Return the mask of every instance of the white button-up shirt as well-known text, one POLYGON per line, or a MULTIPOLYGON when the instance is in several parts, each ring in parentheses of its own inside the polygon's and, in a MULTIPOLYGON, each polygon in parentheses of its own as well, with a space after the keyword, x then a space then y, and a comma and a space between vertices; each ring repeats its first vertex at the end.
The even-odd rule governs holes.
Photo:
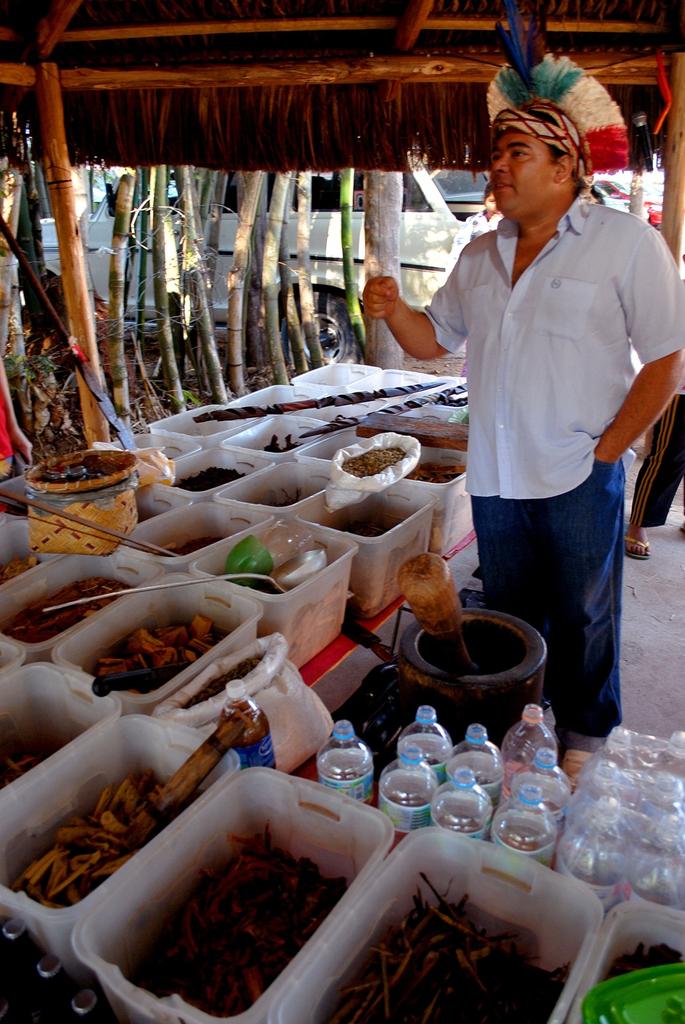
POLYGON ((511 281, 517 242, 518 224, 504 218, 497 231, 484 234, 467 245, 452 273, 427 310, 440 344, 449 351, 458 351, 468 337, 470 431, 466 487, 474 495, 514 498, 542 498, 564 493, 579 485, 591 473, 596 442, 621 407, 635 374, 631 362, 631 342, 643 364, 665 356, 685 346, 685 291, 672 257, 659 233, 640 219, 623 212, 576 200, 560 220, 557 232, 512 288, 511 281))

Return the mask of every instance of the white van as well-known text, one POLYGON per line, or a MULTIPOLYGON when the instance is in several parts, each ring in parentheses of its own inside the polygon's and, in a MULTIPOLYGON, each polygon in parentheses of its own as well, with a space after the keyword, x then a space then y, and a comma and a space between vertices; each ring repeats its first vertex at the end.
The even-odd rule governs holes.
MULTIPOLYGON (((402 295, 416 308, 426 305, 444 278, 449 256, 459 225, 429 173, 422 168, 404 175, 404 191, 400 243, 402 295)), ((312 212, 310 246, 312 278, 322 346, 328 360, 349 360, 357 357, 357 347, 345 304, 340 228, 339 193, 339 173, 329 172, 312 174, 312 212)), ((96 291, 106 300, 108 293, 109 261, 113 221, 112 203, 104 198, 91 218, 88 242, 89 263, 96 291)), ((236 189, 229 179, 220 237, 218 265, 213 293, 214 316, 217 322, 225 322, 227 309, 227 274, 232 264, 236 224, 236 189)), ((352 215, 354 253, 360 294, 364 286, 363 173, 355 175, 354 211, 352 215)), ((45 261, 48 271, 59 274, 59 258, 53 219, 42 220, 45 261)), ((291 269, 296 269, 296 241, 297 217, 293 210, 288 226, 291 269)), ((155 316, 154 300, 150 284, 146 302, 148 316, 155 316)), ((136 288, 130 287, 129 296, 134 297, 136 288)))

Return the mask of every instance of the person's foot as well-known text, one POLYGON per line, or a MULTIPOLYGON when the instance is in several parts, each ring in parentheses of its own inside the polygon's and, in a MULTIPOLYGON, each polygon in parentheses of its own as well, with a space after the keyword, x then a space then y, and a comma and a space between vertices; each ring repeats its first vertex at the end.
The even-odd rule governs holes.
POLYGON ((640 560, 647 560, 650 556, 650 547, 646 532, 643 527, 630 524, 627 529, 624 539, 625 553, 628 557, 640 560))
POLYGON ((564 772, 567 776, 571 785, 572 790, 575 790, 579 774, 587 760, 593 755, 591 751, 580 750, 572 748, 568 748, 565 753, 562 760, 561 767, 564 772))

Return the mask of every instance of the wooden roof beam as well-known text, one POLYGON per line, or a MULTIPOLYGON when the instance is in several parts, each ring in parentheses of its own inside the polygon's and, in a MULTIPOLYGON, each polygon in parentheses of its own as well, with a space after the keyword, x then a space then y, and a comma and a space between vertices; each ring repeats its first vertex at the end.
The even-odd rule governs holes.
MULTIPOLYGON (((411 0, 400 19, 395 30, 394 47, 398 52, 407 52, 412 50, 423 28, 433 7, 433 0, 411 0)), ((381 100, 388 103, 399 95, 400 83, 396 80, 382 83, 380 92, 381 100)))
MULTIPOLYGON (((502 64, 503 60, 470 54, 459 56, 396 55, 327 60, 277 61, 266 63, 199 65, 186 65, 173 68, 74 68, 60 71, 63 91, 104 90, 128 90, 329 85, 357 85, 395 79, 407 84, 434 84, 454 82, 489 82, 502 64)), ((599 52, 574 54, 574 60, 603 83, 652 85, 656 83, 656 61, 654 55, 638 56, 599 52)), ((0 81, 4 80, 0 64, 0 81)))
MULTIPOLYGON (((167 23, 148 23, 65 30, 60 41, 66 43, 93 43, 142 38, 178 37, 299 32, 347 32, 396 31, 402 19, 396 17, 380 16, 346 17, 311 17, 287 19, 250 19, 230 21, 195 21, 167 23)), ((665 25, 648 22, 614 21, 593 21, 586 19, 552 18, 547 20, 547 33, 566 32, 604 34, 634 34, 643 35, 662 34, 667 30, 665 25)), ((459 17, 441 15, 427 18, 422 27, 425 31, 494 31, 497 18, 459 17)))
POLYGON ((74 15, 84 0, 52 0, 48 14, 38 22, 36 33, 36 51, 39 59, 45 59, 50 56, 56 45, 57 46, 74 15))

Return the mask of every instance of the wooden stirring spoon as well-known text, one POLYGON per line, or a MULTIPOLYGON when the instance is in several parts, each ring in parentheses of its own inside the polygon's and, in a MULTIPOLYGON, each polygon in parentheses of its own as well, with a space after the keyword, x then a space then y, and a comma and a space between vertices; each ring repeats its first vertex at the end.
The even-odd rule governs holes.
POLYGON ((451 645, 451 654, 455 675, 467 675, 477 673, 479 668, 470 657, 463 636, 463 610, 456 587, 445 561, 437 554, 425 553, 410 559, 401 566, 398 575, 402 590, 417 620, 424 631, 438 640, 451 645))

